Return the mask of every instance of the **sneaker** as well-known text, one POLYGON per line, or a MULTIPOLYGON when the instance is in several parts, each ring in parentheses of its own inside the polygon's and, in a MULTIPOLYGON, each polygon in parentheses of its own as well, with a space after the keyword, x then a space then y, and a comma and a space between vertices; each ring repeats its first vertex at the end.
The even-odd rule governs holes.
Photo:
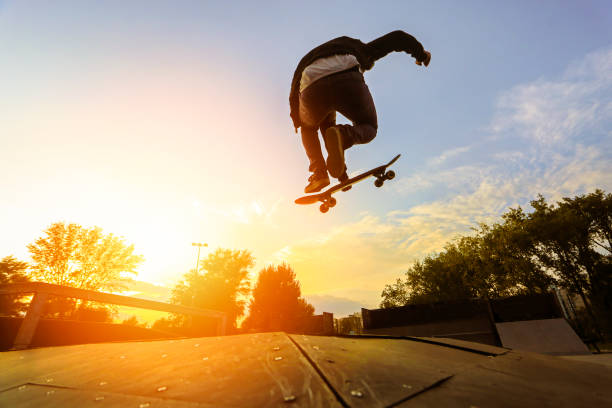
MULTIPOLYGON (((344 171, 340 177, 338 179, 339 182, 342 183, 346 182, 349 178, 345 167, 344 171)), ((349 185, 349 186, 344 187, 343 186, 342 191, 347 191, 351 189, 353 187, 349 185)))
POLYGON ((345 168, 344 155, 344 150, 342 144, 342 135, 340 129, 337 127, 330 127, 325 131, 324 140, 328 155, 326 164, 330 175, 337 178, 341 175, 345 168))
POLYGON ((308 178, 309 184, 305 187, 304 192, 308 194, 320 191, 322 188, 330 184, 330 178, 325 174, 314 173, 308 178))

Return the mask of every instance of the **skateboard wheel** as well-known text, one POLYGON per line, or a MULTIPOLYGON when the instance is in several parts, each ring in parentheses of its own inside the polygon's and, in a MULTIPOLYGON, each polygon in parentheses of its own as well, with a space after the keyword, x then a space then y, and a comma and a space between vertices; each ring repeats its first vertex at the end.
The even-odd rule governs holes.
POLYGON ((392 170, 390 170, 386 172, 385 177, 388 180, 390 180, 394 178, 395 176, 395 172, 392 170))
POLYGON ((328 212, 329 208, 326 204, 321 204, 320 209, 321 212, 324 213, 328 212))
POLYGON ((327 204, 329 207, 333 207, 335 206, 337 202, 335 198, 331 197, 328 202, 327 204))
POLYGON ((379 178, 375 180, 374 185, 379 188, 383 186, 384 180, 379 178))

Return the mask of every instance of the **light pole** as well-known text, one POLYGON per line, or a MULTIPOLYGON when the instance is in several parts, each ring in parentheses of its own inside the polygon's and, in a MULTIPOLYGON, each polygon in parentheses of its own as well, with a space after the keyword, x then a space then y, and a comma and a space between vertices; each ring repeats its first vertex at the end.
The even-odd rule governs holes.
POLYGON ((198 273, 199 267, 199 260, 201 247, 206 247, 209 245, 206 243, 192 243, 192 246, 197 247, 198 247, 198 252, 196 264, 196 274, 198 273))

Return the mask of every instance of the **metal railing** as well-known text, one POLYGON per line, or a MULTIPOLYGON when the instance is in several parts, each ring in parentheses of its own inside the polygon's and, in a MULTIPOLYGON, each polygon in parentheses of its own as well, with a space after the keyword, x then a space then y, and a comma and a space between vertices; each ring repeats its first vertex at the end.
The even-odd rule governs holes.
POLYGON ((196 316, 210 317, 218 319, 216 330, 217 335, 226 335, 227 315, 223 312, 177 305, 143 299, 64 286, 39 282, 7 284, 0 285, 0 295, 18 295, 33 294, 28 310, 13 342, 13 350, 27 349, 31 343, 46 302, 50 296, 73 298, 131 307, 196 316))

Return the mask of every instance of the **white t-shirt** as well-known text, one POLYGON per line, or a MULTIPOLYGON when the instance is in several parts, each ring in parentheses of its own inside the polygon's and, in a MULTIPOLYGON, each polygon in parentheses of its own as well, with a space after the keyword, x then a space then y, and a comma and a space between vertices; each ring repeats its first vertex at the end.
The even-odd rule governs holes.
POLYGON ((319 79, 334 73, 349 69, 359 65, 357 58, 353 55, 347 54, 345 55, 335 55, 330 57, 322 58, 316 60, 305 68, 302 73, 300 85, 300 92, 301 92, 314 82, 319 79))

